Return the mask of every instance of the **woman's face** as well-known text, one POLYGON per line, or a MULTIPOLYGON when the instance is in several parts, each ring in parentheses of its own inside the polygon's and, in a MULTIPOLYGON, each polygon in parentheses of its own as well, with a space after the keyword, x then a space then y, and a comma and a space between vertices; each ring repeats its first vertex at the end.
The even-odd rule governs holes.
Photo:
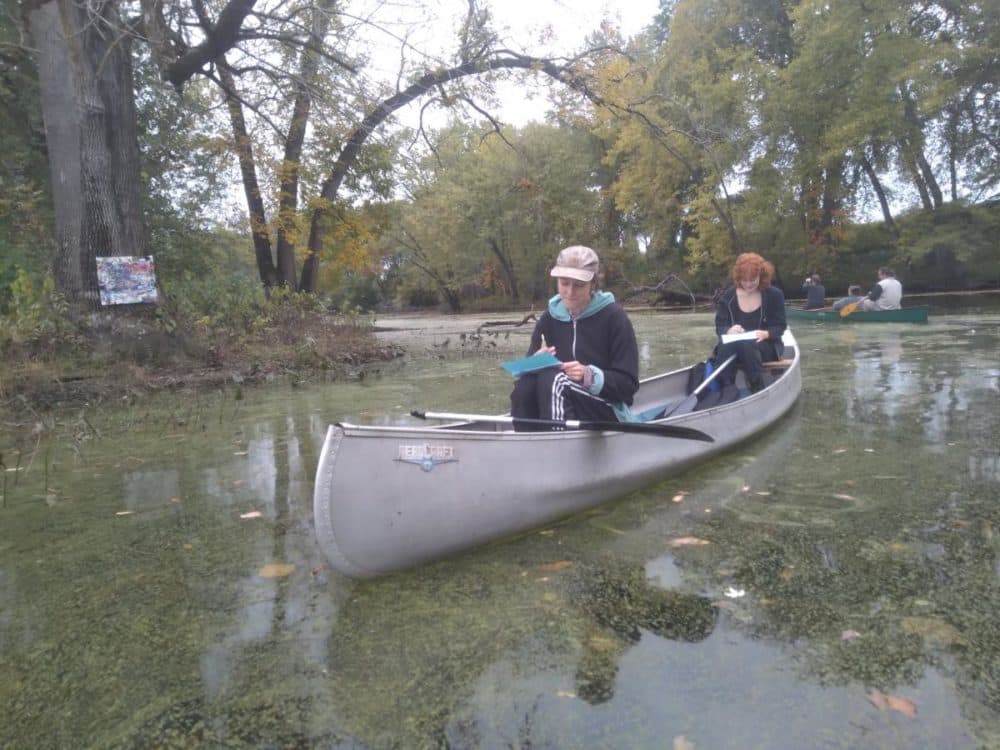
POLYGON ((756 290, 759 286, 760 282, 760 275, 758 274, 751 276, 745 276, 739 280, 739 285, 741 289, 748 292, 756 290))
POLYGON ((559 277, 557 280, 558 290, 558 294, 571 314, 575 316, 584 310, 590 301, 591 297, 592 282, 585 282, 569 278, 559 277))

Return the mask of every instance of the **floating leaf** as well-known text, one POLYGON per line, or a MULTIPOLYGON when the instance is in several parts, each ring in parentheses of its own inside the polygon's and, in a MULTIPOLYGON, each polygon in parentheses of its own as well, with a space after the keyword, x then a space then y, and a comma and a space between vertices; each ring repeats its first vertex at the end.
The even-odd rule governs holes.
POLYGON ((868 699, 875 707, 878 711, 884 711, 888 706, 885 694, 878 690, 873 688, 868 693, 868 699))
POLYGON ((126 511, 120 511, 116 512, 115 516, 124 516, 133 514, 133 511, 129 510, 124 510, 126 511))
POLYGON ((576 698, 576 694, 574 692, 563 690, 559 690, 556 694, 557 697, 562 698, 576 698))
POLYGON ((833 451, 834 454, 841 454, 847 452, 847 448, 840 448, 833 451))
POLYGON ((841 635, 841 640, 850 640, 861 637, 861 634, 857 631, 850 629, 843 631, 841 635))
POLYGON ((855 501, 856 498, 848 494, 839 493, 835 493, 833 496, 834 498, 847 501, 855 501))
POLYGON ((885 698, 889 708, 911 718, 915 718, 917 714, 917 708, 915 703, 907 698, 890 695, 886 694, 885 698))
POLYGON ((695 750, 695 745, 684 737, 683 735, 678 735, 673 738, 673 750, 695 750))
POLYGON ((238 451, 233 453, 234 456, 243 456, 248 455, 248 451, 238 451))
POLYGON ((709 541, 699 538, 690 536, 672 539, 668 542, 669 546, 676 548, 680 547, 705 545, 709 544, 709 541))
POLYGON ((538 571, 549 572, 553 572, 563 570, 567 568, 573 567, 573 562, 566 560, 562 560, 554 562, 542 564, 538 566, 538 571))
POLYGON ((723 592, 724 595, 729 598, 740 598, 744 597, 746 593, 746 589, 738 589, 731 586, 726 588, 723 592))
POLYGON ((286 577, 294 571, 295 566, 291 564, 279 563, 270 563, 263 566, 258 572, 258 576, 265 578, 279 578, 286 577))
POLYGON ((888 709, 898 712, 911 718, 915 718, 917 714, 917 708, 915 703, 909 699, 884 693, 882 691, 872 688, 868 694, 868 700, 880 711, 888 709))
POLYGON ((263 516, 262 512, 255 510, 240 514, 240 519, 250 519, 259 518, 263 516))
POLYGON ((686 493, 680 492, 673 496, 672 501, 674 503, 680 503, 684 500, 686 493))

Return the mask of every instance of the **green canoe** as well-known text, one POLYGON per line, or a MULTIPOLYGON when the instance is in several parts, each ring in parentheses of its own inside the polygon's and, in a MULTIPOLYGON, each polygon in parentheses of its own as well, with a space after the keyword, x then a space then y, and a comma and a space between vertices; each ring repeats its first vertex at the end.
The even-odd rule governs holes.
POLYGON ((838 311, 828 308, 809 310, 790 307, 786 308, 786 318, 793 320, 808 320, 830 322, 885 322, 908 323, 927 323, 929 310, 927 306, 916 306, 892 310, 865 311, 857 310, 851 314, 842 318, 838 311))

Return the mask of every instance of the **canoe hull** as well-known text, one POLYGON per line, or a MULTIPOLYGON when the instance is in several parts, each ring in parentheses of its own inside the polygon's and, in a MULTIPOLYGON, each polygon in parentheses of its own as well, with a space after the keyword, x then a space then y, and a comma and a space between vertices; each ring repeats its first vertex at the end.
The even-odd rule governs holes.
POLYGON ((786 308, 786 317, 791 320, 802 320, 843 323, 854 322, 884 322, 907 323, 924 323, 928 321, 929 310, 928 306, 915 306, 895 310, 857 311, 845 317, 840 316, 839 311, 831 310, 807 310, 795 308, 786 308))
MULTIPOLYGON (((728 449, 779 419, 794 403, 801 389, 798 349, 788 334, 796 356, 780 378, 764 390, 729 404, 672 418, 669 423, 694 427, 713 435, 715 443, 626 433, 582 431, 515 433, 499 425, 469 423, 431 427, 376 427, 339 424, 329 428, 318 465, 314 498, 316 536, 331 565, 350 577, 368 578, 404 569, 527 530, 621 496, 728 449)), ((643 381, 637 401, 637 411, 647 404, 683 398, 687 368, 643 381)))

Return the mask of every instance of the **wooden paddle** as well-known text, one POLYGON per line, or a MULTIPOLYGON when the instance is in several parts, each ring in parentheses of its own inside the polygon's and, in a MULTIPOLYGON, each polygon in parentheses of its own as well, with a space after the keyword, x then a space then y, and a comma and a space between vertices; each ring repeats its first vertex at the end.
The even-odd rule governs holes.
POLYGON ((665 437, 671 437, 708 442, 714 442, 714 438, 706 433, 696 429, 675 425, 667 425, 632 422, 567 420, 554 420, 485 415, 438 412, 424 412, 415 410, 410 412, 412 416, 422 419, 436 419, 518 425, 552 427, 575 430, 620 432, 665 437))
POLYGON ((656 419, 664 418, 675 414, 679 415, 691 412, 697 404, 698 397, 703 390, 728 366, 736 359, 737 355, 733 354, 728 358, 696 387, 685 399, 667 410, 656 419))
POLYGON ((840 317, 846 317, 855 312, 858 308, 860 304, 860 301, 856 302, 853 302, 843 306, 839 312, 840 317))

